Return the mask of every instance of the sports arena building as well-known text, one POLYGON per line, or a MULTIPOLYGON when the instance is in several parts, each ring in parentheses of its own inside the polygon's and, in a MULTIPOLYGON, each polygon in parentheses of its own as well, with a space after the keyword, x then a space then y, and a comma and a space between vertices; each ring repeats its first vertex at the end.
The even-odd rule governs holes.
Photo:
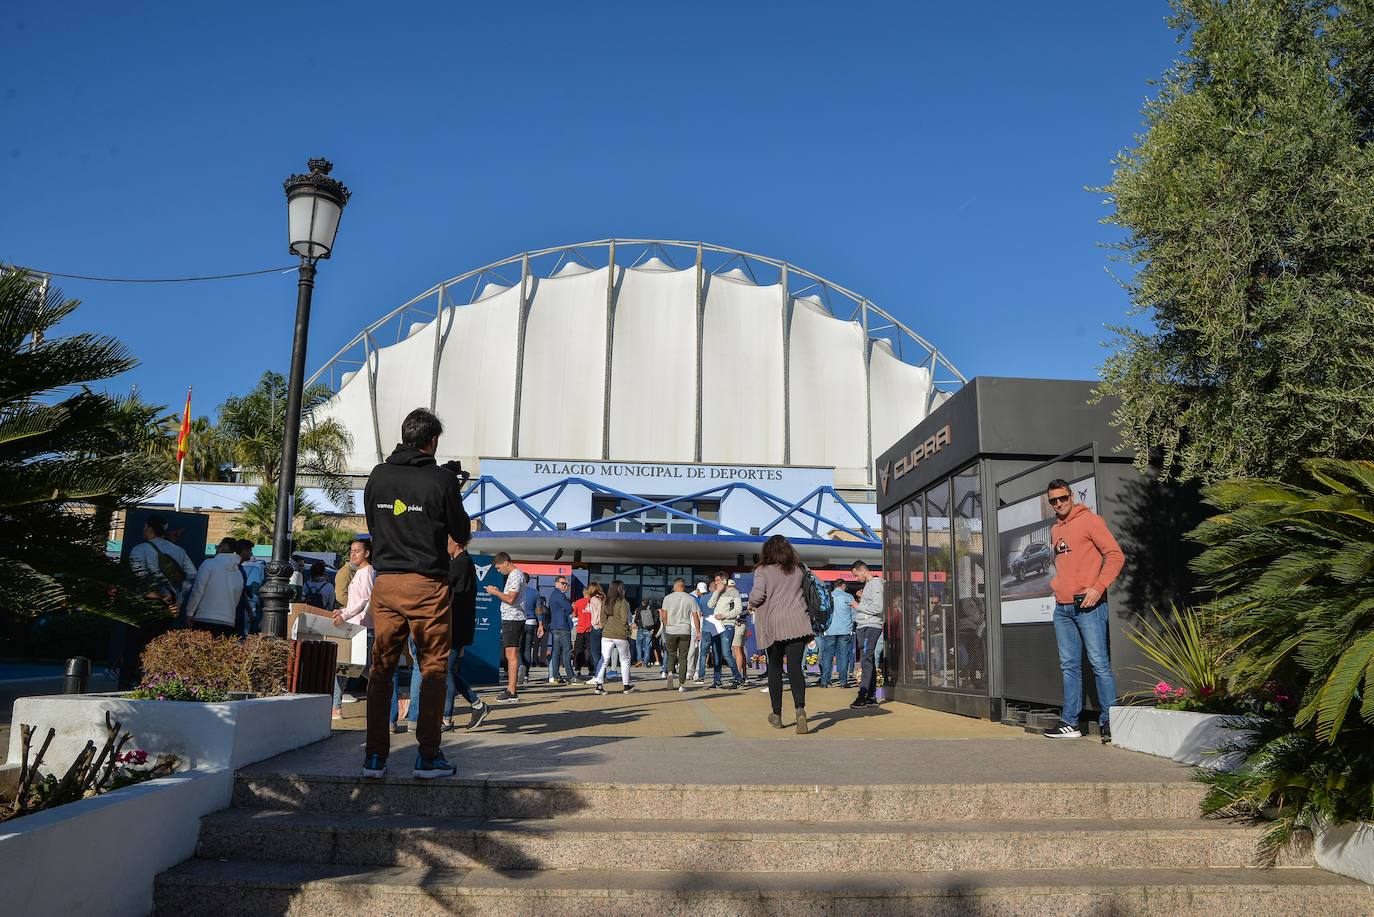
POLYGON ((937 347, 862 295, 784 261, 699 242, 614 239, 526 252, 440 282, 363 329, 311 377, 337 392, 321 412, 341 422, 354 437, 348 470, 361 478, 393 448, 403 416, 418 405, 433 408, 445 423, 439 460, 459 459, 473 477, 465 489, 465 505, 480 527, 474 549, 488 553, 503 549, 527 565, 580 563, 595 579, 623 578, 632 593, 662 592, 676 575, 699 579, 707 569, 747 567, 768 536, 786 534, 814 569, 882 559, 874 461, 966 380, 937 347))

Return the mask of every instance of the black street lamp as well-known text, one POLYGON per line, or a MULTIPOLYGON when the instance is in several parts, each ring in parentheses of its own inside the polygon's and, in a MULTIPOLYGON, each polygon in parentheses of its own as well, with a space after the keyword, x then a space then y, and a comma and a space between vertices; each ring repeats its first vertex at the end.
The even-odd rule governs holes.
POLYGON ((317 261, 331 256, 342 212, 351 194, 343 184, 328 176, 333 164, 323 159, 310 159, 310 174, 292 175, 284 184, 288 204, 290 251, 300 257, 298 299, 286 410, 282 460, 280 470, 272 555, 260 593, 263 613, 261 631, 269 636, 284 637, 292 590, 290 584, 293 507, 310 308, 317 261))

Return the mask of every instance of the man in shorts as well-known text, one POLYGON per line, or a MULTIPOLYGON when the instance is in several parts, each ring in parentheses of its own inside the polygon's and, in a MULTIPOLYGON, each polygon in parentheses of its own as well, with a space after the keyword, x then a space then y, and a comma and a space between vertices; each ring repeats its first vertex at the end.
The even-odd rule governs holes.
POLYGON ((499 552, 493 556, 493 563, 500 574, 506 577, 504 587, 499 589, 491 584, 485 587, 487 592, 500 600, 501 616, 502 645, 507 671, 507 688, 496 697, 498 701, 512 703, 518 700, 518 685, 521 645, 525 634, 527 597, 526 588, 528 577, 516 567, 507 553, 499 552))

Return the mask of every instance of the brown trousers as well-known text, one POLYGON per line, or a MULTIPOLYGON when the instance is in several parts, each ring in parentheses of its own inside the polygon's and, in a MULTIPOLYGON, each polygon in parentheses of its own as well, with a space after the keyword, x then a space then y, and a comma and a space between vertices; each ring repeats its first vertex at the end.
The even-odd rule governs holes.
POLYGON ((415 573, 383 573, 376 576, 371 597, 371 610, 375 631, 371 672, 368 683, 366 753, 388 757, 391 732, 390 711, 393 676, 408 635, 415 640, 417 658, 412 662, 420 667, 421 677, 420 697, 411 699, 412 704, 419 703, 415 737, 421 754, 431 758, 439 753, 443 708, 446 695, 448 658, 451 646, 450 588, 446 578, 433 578, 415 573))

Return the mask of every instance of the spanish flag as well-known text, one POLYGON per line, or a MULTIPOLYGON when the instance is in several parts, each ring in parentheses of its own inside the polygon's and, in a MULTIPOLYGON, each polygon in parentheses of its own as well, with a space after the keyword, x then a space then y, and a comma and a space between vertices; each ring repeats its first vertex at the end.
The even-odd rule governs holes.
POLYGON ((190 415, 191 397, 191 387, 189 387, 183 417, 178 438, 176 459, 179 464, 184 458, 189 448, 189 442, 191 419, 190 415))

